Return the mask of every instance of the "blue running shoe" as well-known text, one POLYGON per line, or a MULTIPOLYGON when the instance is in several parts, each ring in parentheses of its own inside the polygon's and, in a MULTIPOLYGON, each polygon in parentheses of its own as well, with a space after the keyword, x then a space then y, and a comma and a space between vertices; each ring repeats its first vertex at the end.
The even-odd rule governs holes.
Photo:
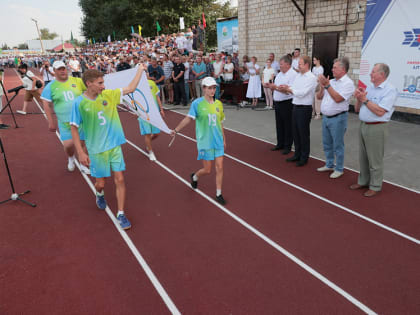
POLYGON ((131 228, 131 224, 124 214, 119 214, 121 215, 118 215, 117 219, 119 222, 122 229, 126 230, 131 228))
POLYGON ((104 197, 104 195, 100 196, 96 195, 96 203, 98 208, 102 210, 105 210, 107 205, 106 201, 104 197))

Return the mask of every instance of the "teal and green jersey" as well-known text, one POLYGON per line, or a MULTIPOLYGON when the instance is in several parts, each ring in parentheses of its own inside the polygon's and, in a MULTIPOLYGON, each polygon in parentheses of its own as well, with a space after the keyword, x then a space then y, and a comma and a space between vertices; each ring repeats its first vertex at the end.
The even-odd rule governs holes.
POLYGON ((114 90, 104 90, 95 100, 91 100, 82 95, 77 98, 73 103, 71 119, 71 125, 78 126, 83 125, 86 140, 86 145, 89 154, 98 154, 109 150, 126 142, 122 126, 119 117, 117 109, 117 105, 121 103, 122 99, 122 89, 116 89, 114 90))
POLYGON ((216 100, 212 103, 207 102, 205 98, 203 97, 195 100, 192 104, 189 111, 188 116, 196 120, 196 137, 198 150, 220 149, 224 149, 224 143, 222 126, 222 122, 224 121, 225 117, 222 103, 218 100, 216 100))
POLYGON ((57 116, 57 119, 62 122, 70 122, 72 110, 73 103, 75 99, 81 95, 86 89, 86 87, 81 78, 69 77, 66 82, 61 82, 57 80, 54 80, 47 85, 44 89, 42 93, 41 98, 49 102, 52 102, 54 106, 54 110, 57 116))

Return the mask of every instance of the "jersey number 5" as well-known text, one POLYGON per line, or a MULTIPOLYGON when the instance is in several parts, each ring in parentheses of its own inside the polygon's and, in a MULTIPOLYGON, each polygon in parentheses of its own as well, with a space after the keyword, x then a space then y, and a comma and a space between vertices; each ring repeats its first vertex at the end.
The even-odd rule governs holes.
POLYGON ((209 124, 209 126, 216 126, 217 119, 217 115, 215 114, 208 114, 209 124))
POLYGON ((103 111, 99 111, 98 114, 98 119, 102 120, 101 121, 100 126, 101 124, 101 126, 106 124, 106 119, 103 115, 103 111))

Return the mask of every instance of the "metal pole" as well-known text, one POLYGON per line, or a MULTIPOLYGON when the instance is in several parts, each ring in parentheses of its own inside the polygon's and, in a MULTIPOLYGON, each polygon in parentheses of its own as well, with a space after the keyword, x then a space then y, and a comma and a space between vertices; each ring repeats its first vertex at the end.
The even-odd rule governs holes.
POLYGON ((36 20, 32 18, 30 19, 35 22, 40 41, 42 54, 46 53, 45 52, 42 41, 41 36, 39 29, 37 20, 36 20))

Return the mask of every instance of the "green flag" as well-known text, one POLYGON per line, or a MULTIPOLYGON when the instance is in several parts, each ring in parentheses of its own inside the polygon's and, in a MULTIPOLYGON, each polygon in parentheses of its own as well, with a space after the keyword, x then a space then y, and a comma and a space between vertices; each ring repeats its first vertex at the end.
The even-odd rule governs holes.
POLYGON ((113 38, 115 42, 115 31, 113 31, 113 38))
POLYGON ((94 45, 96 42, 94 37, 93 40, 94 45))
POLYGON ((157 32, 161 31, 161 28, 158 21, 156 23, 157 32))

